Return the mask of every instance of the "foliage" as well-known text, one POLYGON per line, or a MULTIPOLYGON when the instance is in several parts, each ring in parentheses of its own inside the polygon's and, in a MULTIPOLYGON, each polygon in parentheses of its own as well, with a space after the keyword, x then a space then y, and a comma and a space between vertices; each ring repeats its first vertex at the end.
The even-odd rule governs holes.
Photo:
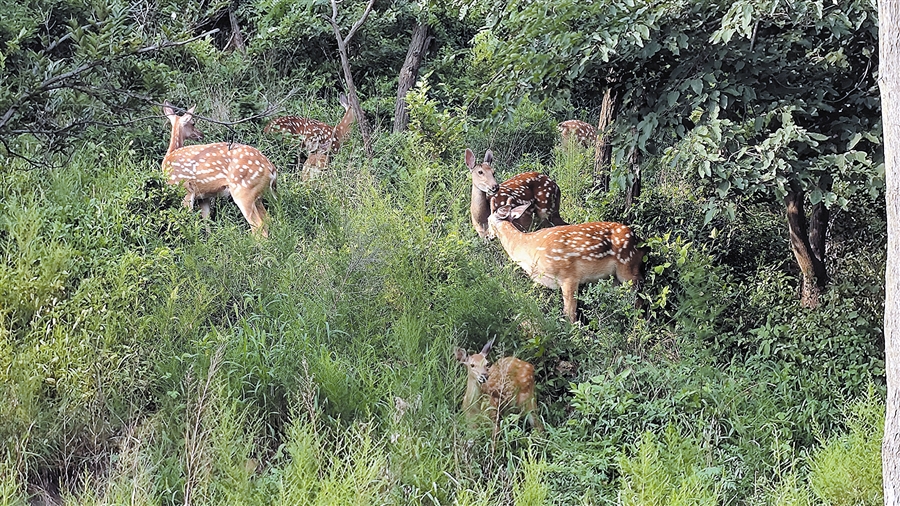
POLYGON ((722 469, 709 466, 698 443, 690 438, 684 438, 671 430, 667 430, 661 442, 651 433, 645 433, 633 457, 624 459, 621 464, 623 487, 620 494, 620 503, 624 505, 714 505, 719 503, 719 496, 717 480, 722 469))
POLYGON ((825 504, 834 505, 866 504, 875 505, 884 503, 883 494, 880 453, 884 430, 884 405, 870 392, 868 398, 854 405, 847 420, 848 432, 844 435, 831 438, 811 456, 809 481, 812 490, 825 504))
POLYGON ((90 3, 48 0, 10 9, 0 23, 0 40, 5 45, 0 58, 0 135, 6 154, 30 151, 38 142, 51 152, 67 150, 71 145, 68 140, 88 132, 130 123, 135 112, 161 100, 157 97, 166 96, 169 83, 185 68, 188 61, 203 61, 209 52, 209 40, 192 34, 193 25, 208 12, 218 10, 218 2, 181 8, 167 2, 136 7, 127 2, 90 3))
MULTIPOLYGON (((275 108, 332 122, 340 115, 332 36, 320 16, 327 3, 256 0, 229 4, 246 34, 247 54, 219 52, 214 38, 135 55, 141 47, 201 35, 223 3, 90 6, 63 1, 11 6, 3 11, 0 110, 20 102, 7 126, 15 131, 0 162, 0 397, 0 498, 15 505, 40 500, 86 504, 310 504, 586 504, 653 503, 798 504, 870 500, 876 487, 878 423, 885 376, 882 333, 885 222, 881 191, 878 103, 872 91, 874 16, 868 3, 670 1, 651 5, 638 2, 474 2, 377 4, 378 20, 363 27, 351 63, 376 124, 386 124, 413 20, 428 20, 436 37, 417 86, 409 95, 411 129, 398 135, 375 131, 373 158, 364 157, 353 135, 318 181, 301 182, 294 146, 262 134, 262 118, 233 122, 275 108), (629 287, 600 281, 579 293, 582 322, 572 326, 561 316, 561 294, 530 282, 497 243, 482 243, 468 221, 470 184, 460 156, 465 148, 493 151, 499 180, 530 169, 550 174, 563 190, 561 215, 570 222, 613 221, 630 224, 650 249, 640 312, 629 287), (168 127, 156 116, 129 123, 132 114, 165 96, 185 107, 197 103, 206 140, 243 142, 259 147, 278 167, 278 194, 265 199, 271 218, 269 240, 254 239, 233 202, 220 198, 210 223, 181 206, 183 190, 166 185, 159 171, 168 127), (498 437, 466 425, 459 409, 465 374, 452 357, 454 347, 477 350, 495 336, 495 356, 514 355, 534 363, 544 434, 532 433, 517 415, 503 420, 498 437), (833 258, 832 284, 816 311, 799 307, 780 197, 794 177, 811 201, 832 205, 828 252, 833 258), (618 82, 625 94, 617 131, 612 190, 603 193, 592 186, 593 152, 558 149, 556 124, 563 112, 591 110, 605 85, 618 82), (643 151, 644 191, 630 209, 623 209, 624 158, 633 145, 643 151), (44 81, 95 61, 67 88, 25 96, 44 81), (31 135, 29 123, 60 135, 31 135)), ((358 2, 340 11, 351 20, 358 2)))

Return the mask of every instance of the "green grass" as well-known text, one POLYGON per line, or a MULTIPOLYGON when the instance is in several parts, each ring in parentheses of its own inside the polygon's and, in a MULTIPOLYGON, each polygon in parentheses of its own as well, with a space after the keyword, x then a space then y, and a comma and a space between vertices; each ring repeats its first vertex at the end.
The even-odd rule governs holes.
MULTIPOLYGON (((278 196, 265 199, 272 218, 269 240, 255 240, 232 201, 219 201, 211 224, 180 206, 181 194, 160 181, 157 158, 124 145, 94 144, 77 151, 64 170, 28 169, 16 159, 4 167, 0 199, 0 393, 8 401, 0 404, 0 496, 6 504, 22 504, 42 486, 73 504, 308 504, 697 504, 740 503, 750 498, 803 496, 788 478, 757 488, 755 478, 777 468, 773 440, 815 450, 815 431, 836 435, 846 421, 852 434, 838 444, 828 441, 810 466, 810 484, 850 464, 870 473, 876 464, 850 458, 868 447, 854 437, 857 418, 843 416, 835 393, 816 384, 831 362, 812 367, 774 355, 736 361, 760 335, 734 324, 724 333, 718 316, 708 318, 706 335, 672 306, 739 318, 718 294, 735 290, 727 273, 714 275, 706 251, 647 225, 647 234, 656 238, 659 271, 647 290, 670 298, 645 321, 633 314, 627 292, 604 284, 581 294, 588 324, 572 327, 562 319, 560 293, 533 286, 496 243, 483 244, 468 219, 469 182, 460 160, 443 159, 414 135, 379 135, 377 156, 369 162, 351 140, 324 178, 307 186, 288 166, 279 173, 278 196), (533 435, 516 416, 505 421, 496 440, 487 429, 468 429, 459 410, 465 374, 451 356, 458 345, 474 351, 496 335, 496 356, 514 354, 536 364, 541 414, 549 427, 545 436, 533 435), (679 436, 662 432, 671 425, 679 436)), ((589 159, 558 153, 549 166, 533 156, 521 166, 556 174, 565 195, 561 214, 569 220, 600 219, 618 195, 591 196, 582 172, 589 159)), ((772 295, 785 285, 785 279, 760 279, 746 307, 768 303, 787 315, 790 302, 772 295)), ((547 119, 535 113, 534 132, 483 134, 517 142, 547 133, 547 119)), ((871 332, 861 315, 846 325, 848 339, 871 332)), ((793 319, 812 334, 824 326, 811 315, 793 319)), ((864 394, 857 389, 839 393, 843 400, 864 394)), ((488 141, 471 132, 473 146, 488 141)))

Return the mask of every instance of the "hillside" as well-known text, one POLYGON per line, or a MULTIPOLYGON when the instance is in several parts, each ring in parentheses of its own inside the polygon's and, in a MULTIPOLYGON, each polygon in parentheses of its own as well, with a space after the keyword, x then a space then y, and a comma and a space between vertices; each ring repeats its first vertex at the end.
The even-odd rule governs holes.
MULTIPOLYGON (((628 2, 436 5, 377 2, 348 49, 359 101, 371 131, 371 158, 358 121, 318 175, 302 168, 311 151, 295 138, 262 131, 275 116, 296 115, 334 125, 347 116, 338 95, 347 92, 326 3, 261 1, 226 4, 86 7, 66 0, 11 7, 0 26, 5 76, 0 82, 0 321, 0 424, 0 496, 2 504, 880 504, 884 377, 883 306, 886 239, 874 7, 860 2, 816 10, 816 2, 798 2, 787 12, 768 1, 666 2, 649 9, 628 2), (560 215, 569 223, 604 221, 628 224, 650 249, 638 310, 630 286, 603 281, 581 288, 577 323, 566 320, 561 292, 534 285, 497 242, 481 240, 470 221, 471 177, 463 158, 468 147, 480 162, 490 148, 498 183, 527 170, 548 174, 561 189, 560 215), (161 106, 167 99, 181 112, 192 106, 205 143, 242 143, 259 149, 277 168, 277 191, 264 193, 268 238, 255 234, 231 198, 218 198, 208 221, 182 205, 186 189, 168 182, 161 167, 171 131, 161 106), (474 354, 493 338, 492 359, 513 355, 533 364, 542 432, 532 430, 521 415, 505 416, 495 437, 490 422, 470 427, 461 407, 467 372, 453 355, 459 346, 474 354), (431 39, 408 103, 409 124, 393 132, 398 77, 416 21, 428 23, 431 39), (595 148, 560 142, 557 122, 579 118, 596 126, 613 104, 607 159, 595 167, 595 148), (245 50, 228 47, 236 32, 239 23, 245 50), (803 254, 813 254, 818 271, 805 268, 803 254)), ((364 3, 345 3, 337 23, 346 32, 361 15, 364 3)))

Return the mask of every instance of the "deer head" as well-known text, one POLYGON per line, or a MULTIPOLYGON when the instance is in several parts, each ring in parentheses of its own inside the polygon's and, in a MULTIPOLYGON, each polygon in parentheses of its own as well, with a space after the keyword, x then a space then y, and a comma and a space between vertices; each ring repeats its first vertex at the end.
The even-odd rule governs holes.
POLYGON ((261 195, 267 189, 274 189, 277 172, 273 164, 255 148, 240 144, 220 143, 184 146, 184 139, 202 140, 202 133, 194 126, 193 106, 182 116, 177 116, 171 105, 166 102, 163 110, 172 127, 169 148, 162 162, 162 168, 169 184, 179 184, 188 191, 183 204, 190 209, 196 201, 200 204, 203 217, 208 218, 212 200, 217 196, 230 195, 239 207, 254 232, 267 237, 265 222, 267 215, 261 201, 261 195))
POLYGON ((472 188, 470 209, 473 226, 480 237, 484 238, 488 236, 487 218, 490 214, 489 202, 487 195, 492 195, 498 191, 499 186, 495 178, 491 163, 493 159, 492 151, 487 149, 483 163, 475 164, 475 155, 468 147, 465 152, 465 162, 470 171, 472 178, 472 188))
MULTIPOLYGON (((643 257, 649 253, 649 249, 637 247, 640 241, 631 228, 620 223, 604 222, 595 222, 547 228, 530 233, 520 232, 510 221, 527 210, 528 204, 513 208, 503 204, 489 218, 491 233, 499 238, 505 251, 535 282, 552 289, 561 289, 563 293, 564 311, 570 322, 574 323, 576 319, 576 292, 580 285, 611 278, 619 282, 631 281, 637 291, 643 283, 643 257)), ((635 303, 640 307, 640 297, 635 303)))
POLYGON ((596 139, 596 128, 592 125, 586 122, 578 120, 567 120, 558 124, 558 130, 560 133, 562 141, 565 145, 570 139, 585 147, 592 147, 596 139))
POLYGON ((465 161, 470 171, 473 181, 470 208, 472 224, 479 236, 485 239, 489 238, 488 218, 491 212, 501 205, 506 204, 516 206, 528 203, 534 203, 533 212, 524 214, 514 221, 519 230, 526 231, 530 229, 537 213, 539 224, 548 223, 555 226, 567 224, 559 215, 560 191, 558 185, 546 175, 535 172, 522 173, 498 185, 491 164, 493 160, 492 151, 486 150, 484 162, 476 165, 474 152, 467 148, 465 152, 465 161))
POLYGON ((537 414, 536 397, 534 391, 534 368, 530 363, 514 357, 506 357, 499 359, 493 366, 489 365, 488 354, 495 339, 491 339, 478 354, 470 355, 462 348, 457 348, 455 355, 457 360, 467 368, 467 387, 463 402, 463 409, 471 424, 476 415, 489 414, 494 422, 494 435, 499 430, 499 418, 509 412, 517 412, 524 413, 532 427, 539 431, 544 429, 537 414))

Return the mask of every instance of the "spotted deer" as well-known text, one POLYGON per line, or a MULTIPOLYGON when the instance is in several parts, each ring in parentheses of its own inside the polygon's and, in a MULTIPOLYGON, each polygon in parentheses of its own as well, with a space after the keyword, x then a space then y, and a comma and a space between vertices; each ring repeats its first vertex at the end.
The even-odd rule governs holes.
MULTIPOLYGON (((607 222, 595 222, 554 227, 527 233, 520 232, 510 221, 527 210, 526 204, 515 208, 505 205, 498 208, 489 218, 491 234, 497 236, 510 258, 522 268, 534 282, 552 289, 561 288, 563 295, 564 311, 571 324, 576 320, 576 292, 580 285, 614 277, 616 282, 631 281, 636 291, 640 290, 644 279, 643 257, 649 254, 649 248, 637 246, 641 241, 630 227, 619 223, 607 222)), ((640 307, 642 300, 638 297, 635 304, 640 307)))
POLYGON ((276 118, 269 122, 264 129, 264 133, 273 133, 278 132, 302 138, 302 145, 309 154, 304 166, 307 175, 312 175, 319 172, 329 164, 331 155, 335 154, 349 136, 355 116, 346 95, 340 94, 339 101, 345 110, 345 114, 339 123, 333 127, 323 122, 313 119, 294 116, 287 116, 276 118))
POLYGON ((584 147, 590 147, 594 145, 597 136, 595 127, 589 123, 579 120, 567 120, 558 124, 557 128, 560 134, 563 144, 567 143, 571 139, 584 147))
POLYGON ((162 109, 171 124, 172 128, 169 146, 162 163, 162 170, 166 175, 168 184, 183 186, 188 191, 183 203, 185 207, 193 208, 195 202, 200 205, 202 218, 209 218, 211 203, 215 197, 230 195, 251 227, 252 232, 267 238, 267 213, 261 202, 262 195, 266 189, 274 191, 277 173, 276 167, 256 148, 242 144, 220 143, 184 146, 185 139, 200 141, 204 135, 196 128, 193 114, 196 107, 189 108, 184 115, 178 116, 167 101, 162 109))
POLYGON ((554 226, 567 224, 559 215, 560 190, 557 184, 546 175, 535 172, 528 172, 517 175, 501 184, 497 184, 491 164, 493 160, 492 150, 487 150, 483 162, 476 165, 474 152, 467 148, 465 152, 465 162, 469 169, 472 177, 472 190, 470 208, 472 223, 479 236, 485 239, 489 237, 488 218, 493 210, 503 204, 518 205, 526 203, 534 203, 534 212, 525 213, 514 222, 520 230, 526 231, 532 229, 535 213, 539 219, 538 225, 549 223, 554 226))
POLYGON ((467 385, 463 400, 463 411, 470 424, 474 424, 478 416, 488 415, 494 424, 493 433, 497 434, 500 418, 510 412, 518 412, 525 415, 530 425, 537 431, 544 431, 538 412, 535 391, 534 368, 532 364, 514 357, 504 357, 489 365, 488 354, 495 339, 491 339, 478 354, 468 355, 467 351, 461 348, 456 348, 455 355, 458 362, 467 368, 467 385))

